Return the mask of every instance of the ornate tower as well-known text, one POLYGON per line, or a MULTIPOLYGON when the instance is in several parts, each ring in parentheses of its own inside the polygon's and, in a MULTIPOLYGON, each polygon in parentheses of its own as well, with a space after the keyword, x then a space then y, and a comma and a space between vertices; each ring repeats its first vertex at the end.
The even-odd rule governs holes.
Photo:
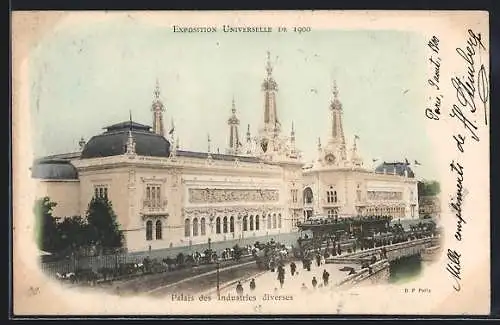
POLYGON ((266 76, 262 84, 262 90, 264 93, 264 124, 261 130, 261 138, 260 145, 263 152, 266 153, 272 150, 276 150, 276 145, 274 140, 279 137, 281 130, 281 126, 277 116, 276 97, 278 89, 278 86, 272 75, 273 68, 271 64, 270 56, 270 52, 267 53, 266 76))
POLYGON ((153 113, 153 132, 159 135, 164 136, 163 113, 165 110, 164 106, 160 98, 160 95, 159 82, 157 78, 156 82, 156 86, 154 92, 154 97, 151 110, 153 113))
POLYGON ((342 121, 342 105, 338 97, 339 94, 337 86, 334 80, 333 89, 333 96, 332 100, 330 104, 331 118, 331 127, 329 139, 327 144, 324 149, 325 155, 325 159, 326 163, 336 165, 343 165, 347 160, 347 153, 342 121))
POLYGON ((229 148, 227 149, 227 153, 232 155, 236 155, 239 154, 240 150, 241 144, 239 137, 239 126, 240 122, 236 115, 235 101, 233 97, 232 103, 232 107, 231 110, 232 114, 228 120, 229 130, 229 148))

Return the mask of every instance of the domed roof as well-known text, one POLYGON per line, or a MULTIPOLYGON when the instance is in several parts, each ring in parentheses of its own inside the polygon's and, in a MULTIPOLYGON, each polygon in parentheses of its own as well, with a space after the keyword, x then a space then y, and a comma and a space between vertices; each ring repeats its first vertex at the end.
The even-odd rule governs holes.
POLYGON ((81 159, 121 155, 126 153, 126 144, 128 140, 129 130, 135 141, 135 150, 138 155, 144 156, 167 157, 170 155, 170 143, 162 136, 154 133, 150 131, 150 126, 145 125, 128 121, 105 127, 106 131, 99 135, 92 137, 86 144, 81 155, 81 159))
POLYGON ((53 180, 59 180, 78 179, 78 174, 77 170, 68 160, 58 159, 48 159, 46 160, 42 159, 35 162, 31 169, 32 174, 32 178, 40 179, 53 180))
POLYGON ((407 163, 403 162, 398 162, 392 163, 384 162, 378 166, 375 170, 375 172, 382 173, 384 173, 384 169, 385 169, 385 173, 389 174, 393 174, 394 173, 400 176, 405 176, 405 170, 406 170, 409 178, 413 178, 415 177, 414 173, 407 163))

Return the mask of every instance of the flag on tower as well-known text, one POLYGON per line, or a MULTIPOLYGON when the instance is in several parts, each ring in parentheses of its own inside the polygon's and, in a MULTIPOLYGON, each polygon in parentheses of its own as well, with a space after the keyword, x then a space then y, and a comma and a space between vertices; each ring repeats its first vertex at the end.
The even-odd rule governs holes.
POLYGON ((359 140, 360 139, 358 135, 355 135, 354 138, 355 139, 359 140))

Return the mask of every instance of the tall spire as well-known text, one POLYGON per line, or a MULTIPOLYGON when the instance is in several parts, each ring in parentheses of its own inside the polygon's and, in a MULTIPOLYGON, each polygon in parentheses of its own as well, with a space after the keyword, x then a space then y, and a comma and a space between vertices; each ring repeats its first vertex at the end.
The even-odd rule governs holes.
POLYGON ((332 99, 330 104, 331 118, 331 125, 330 136, 328 142, 328 150, 332 152, 340 158, 339 160, 346 160, 347 158, 345 139, 343 128, 342 117, 343 112, 341 103, 339 99, 339 92, 336 81, 334 79, 332 87, 332 99))
POLYGON ((273 133, 275 128, 280 129, 280 125, 279 120, 277 115, 276 100, 276 93, 278 90, 277 84, 272 75, 273 69, 271 62, 270 52, 268 50, 267 54, 266 71, 266 76, 262 84, 262 89, 265 93, 264 94, 264 130, 269 133, 273 133))
POLYGON ((164 136, 163 113, 165 110, 164 106, 160 98, 160 88, 158 79, 156 79, 156 83, 155 88, 153 92, 153 97, 154 97, 151 111, 153 112, 153 132, 159 135, 164 136))
POLYGON ((207 137, 208 149, 207 151, 210 157, 211 151, 211 140, 210 135, 208 132, 207 137))
POLYGON ((297 152, 295 142, 295 135, 294 124, 292 120, 291 136, 290 137, 290 157, 292 158, 296 158, 297 156, 297 152))
POLYGON ((239 153, 241 144, 239 136, 239 126, 240 122, 236 115, 236 114, 235 100, 233 96, 231 110, 231 115, 227 122, 229 126, 229 146, 226 153, 230 154, 235 155, 239 153))
POLYGON ((131 109, 129 112, 129 126, 128 137, 126 147, 126 153, 129 155, 135 155, 135 139, 133 138, 132 131, 132 118, 131 109))
POLYGON ((250 124, 247 125, 246 139, 247 143, 251 142, 250 124))
POLYGON ((272 74, 273 68, 271 64, 270 52, 268 50, 267 52, 267 56, 266 69, 268 78, 270 78, 272 74))
POLYGON ((247 125, 246 140, 246 154, 249 155, 252 153, 251 135, 250 130, 250 124, 247 125))

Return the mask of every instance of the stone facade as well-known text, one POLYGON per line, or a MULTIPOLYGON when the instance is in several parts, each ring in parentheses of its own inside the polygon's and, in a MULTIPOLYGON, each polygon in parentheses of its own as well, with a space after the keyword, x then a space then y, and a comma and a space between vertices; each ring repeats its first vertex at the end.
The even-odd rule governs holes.
MULTIPOLYGON (((293 125, 289 136, 284 135, 277 110, 278 86, 272 75, 273 68, 268 61, 262 89, 264 96, 264 116, 257 136, 251 137, 249 125, 245 143, 241 144, 234 100, 229 121, 229 147, 226 154, 212 153, 209 135, 207 152, 193 152, 180 150, 173 123, 166 139, 162 115, 165 110, 160 98, 159 85, 155 88, 152 107, 153 117, 153 131, 147 126, 132 121, 119 123, 108 127, 106 132, 94 137, 88 142, 80 141, 81 153, 51 157, 70 161, 77 171, 73 180, 55 179, 48 181, 40 176, 40 196, 47 195, 58 204, 54 212, 57 217, 84 215, 93 196, 106 196, 111 202, 125 236, 128 252, 137 252, 179 248, 234 241, 247 242, 250 237, 264 240, 297 232, 296 225, 298 221, 316 214, 335 216, 362 214, 389 214, 402 217, 418 216, 418 204, 416 200, 416 181, 407 175, 377 174, 364 168, 356 147, 356 139, 348 156, 342 125, 342 106, 338 98, 338 89, 334 87, 334 98, 330 106, 332 122, 329 141, 323 149, 320 143, 318 161, 310 168, 304 169, 299 152, 295 146, 295 132, 293 125)), ((53 166, 54 176, 62 165, 53 166)))
POLYGON ((321 139, 318 140, 318 152, 317 159, 311 164, 305 166, 303 171, 304 179, 303 199, 304 203, 304 215, 306 219, 314 216, 347 217, 361 215, 379 215, 392 216, 396 218, 418 218, 419 212, 418 206, 417 181, 407 163, 385 163, 376 170, 384 170, 380 173, 364 167, 364 163, 357 147, 358 136, 354 136, 353 144, 349 156, 342 124, 342 105, 339 99, 339 92, 335 83, 333 90, 333 97, 330 105, 331 117, 331 128, 325 147, 321 143, 321 139))

